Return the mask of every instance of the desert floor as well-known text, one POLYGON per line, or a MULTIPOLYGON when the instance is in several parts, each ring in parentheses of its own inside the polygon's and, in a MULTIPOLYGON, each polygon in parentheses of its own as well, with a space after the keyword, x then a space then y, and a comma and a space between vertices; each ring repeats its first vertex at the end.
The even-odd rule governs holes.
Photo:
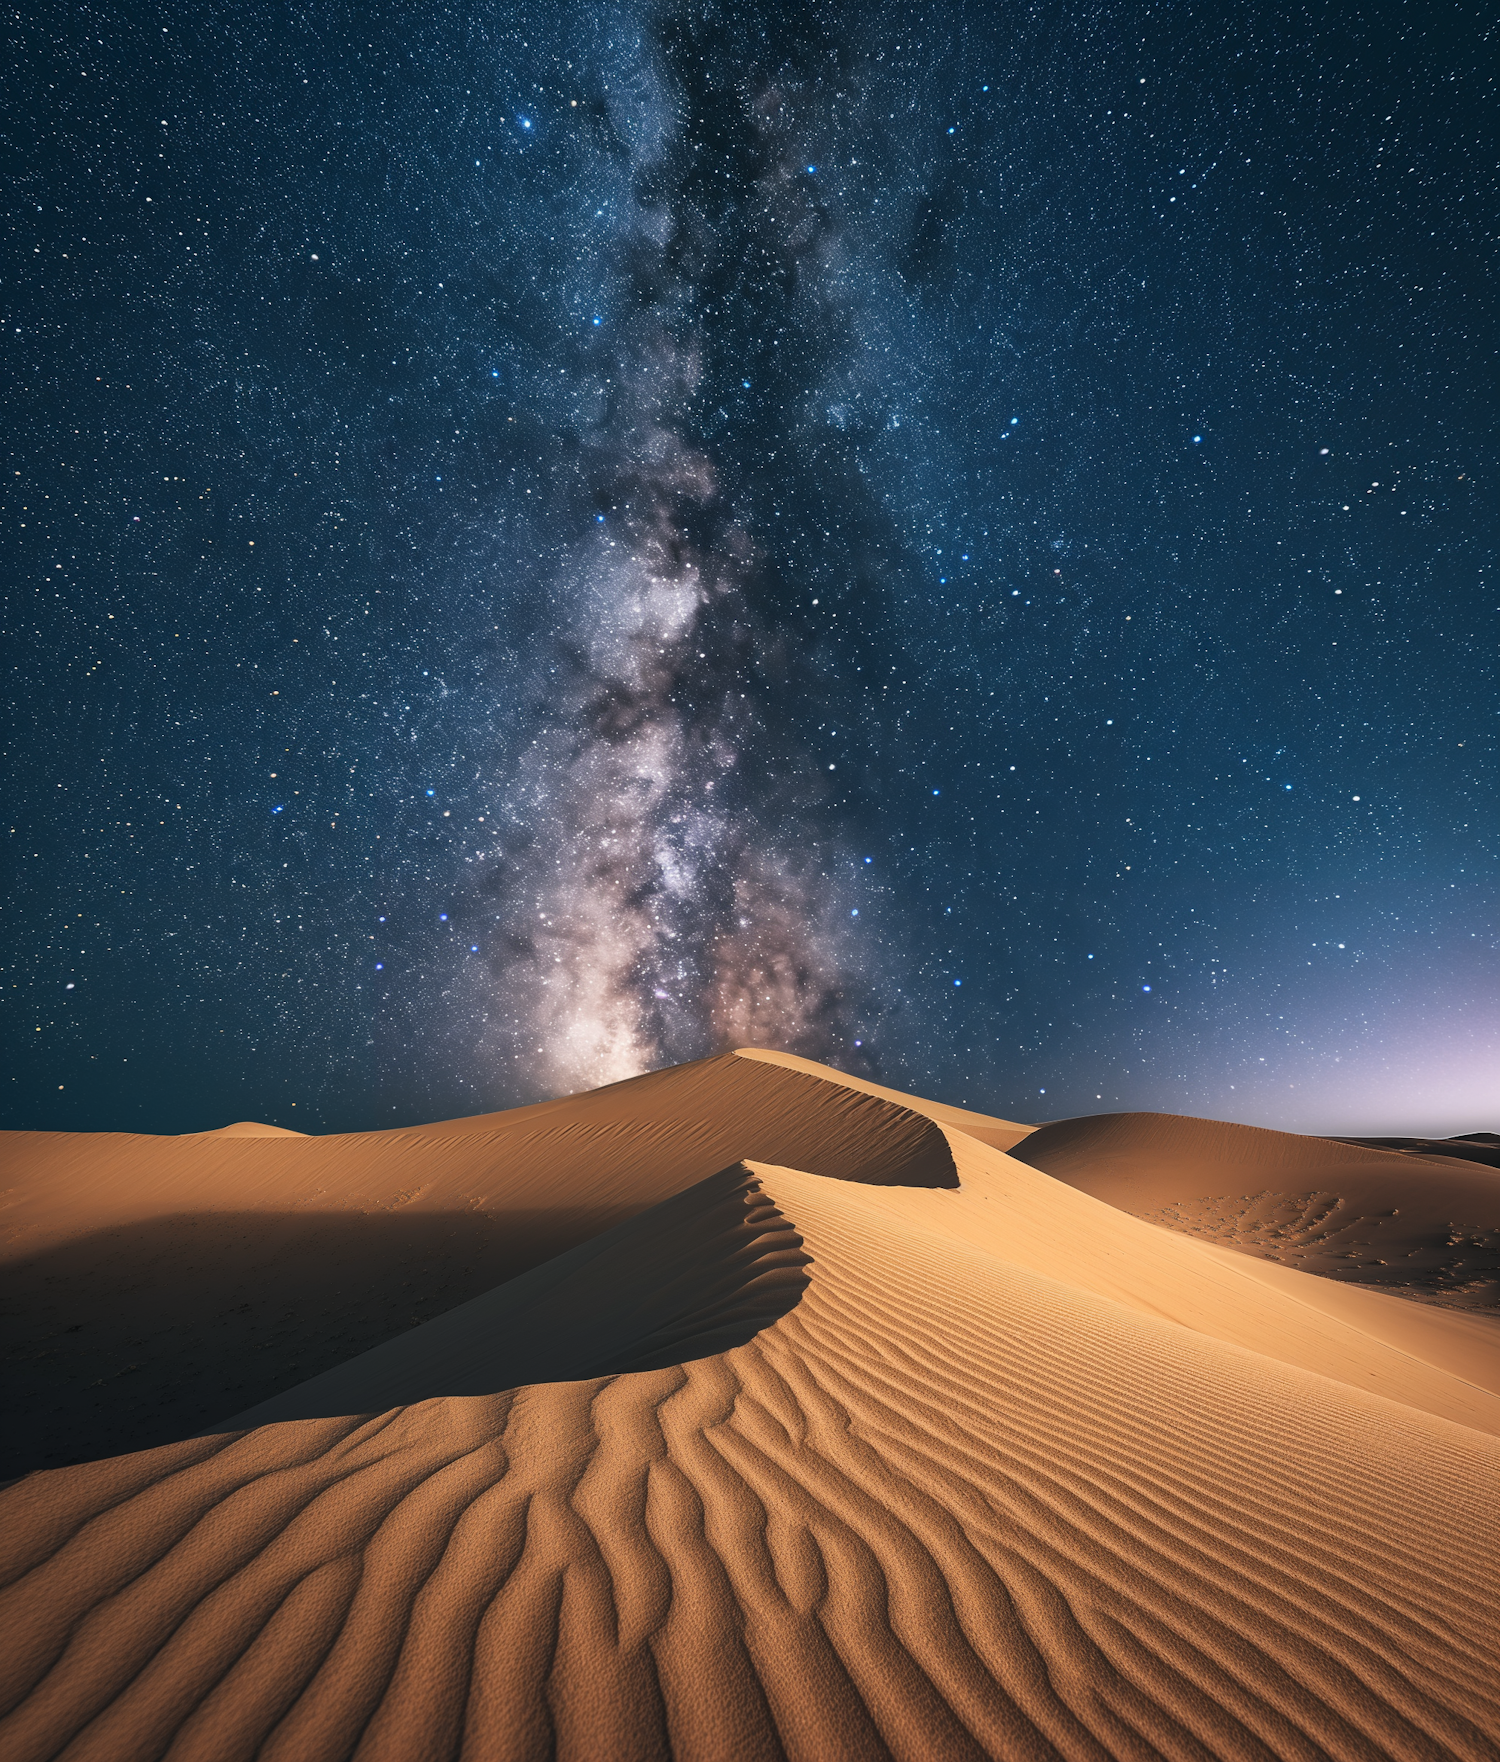
POLYGON ((409 1130, 314 1139, 247 1124, 189 1137, 11 1133, 3 1146, 7 1430, 0 1510, 0 1753, 9 1761, 613 1758, 1435 1758, 1500 1756, 1500 1140, 1340 1142, 1162 1115, 1109 1115, 1034 1128, 904 1096, 788 1056, 748 1050, 540 1106, 409 1130))

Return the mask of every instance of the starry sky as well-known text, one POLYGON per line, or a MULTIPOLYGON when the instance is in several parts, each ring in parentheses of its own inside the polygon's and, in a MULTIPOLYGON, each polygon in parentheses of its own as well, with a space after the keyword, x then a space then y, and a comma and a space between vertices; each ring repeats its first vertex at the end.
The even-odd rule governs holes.
POLYGON ((1500 706, 1495 283, 1500 184, 1494 18, 1476 5, 945 5, 206 5, 31 8, 6 26, 3 436, 7 822, 3 914, 4 1124, 65 1129, 194 1130, 249 1116, 317 1132, 389 1126, 524 1103, 753 1041, 1016 1119, 1145 1107, 1317 1131, 1492 1128, 1500 1089, 1500 706))

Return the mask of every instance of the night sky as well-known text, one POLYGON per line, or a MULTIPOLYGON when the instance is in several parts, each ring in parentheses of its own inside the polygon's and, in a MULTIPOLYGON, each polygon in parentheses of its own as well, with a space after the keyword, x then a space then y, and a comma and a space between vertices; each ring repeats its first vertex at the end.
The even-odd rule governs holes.
POLYGON ((508 1107, 754 1041, 1017 1119, 1143 1107, 1321 1131, 1493 1128, 1500 1091, 1500 594, 1497 590, 1497 29, 1480 6, 1128 6, 204 6, 200 7, 40 6, 6 25, 3 359, 7 827, 3 955, 5 1125, 180 1132, 249 1116, 309 1130, 356 1130, 508 1107))

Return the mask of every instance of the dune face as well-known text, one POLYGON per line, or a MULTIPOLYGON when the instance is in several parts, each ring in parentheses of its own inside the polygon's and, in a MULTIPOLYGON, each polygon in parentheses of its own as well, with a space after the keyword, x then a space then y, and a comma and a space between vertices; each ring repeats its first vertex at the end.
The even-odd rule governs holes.
POLYGON ((244 1429, 277 1421, 374 1410, 443 1395, 488 1394, 528 1383, 577 1380, 701 1358, 743 1343, 794 1305, 807 1283, 801 1239, 775 1207, 748 1166, 739 1163, 555 1259, 235 1418, 224 1429, 244 1429))
POLYGON ((745 1156, 873 1183, 954 1184, 950 1147, 934 1122, 890 1101, 796 1071, 730 1056, 666 1071, 559 1102, 425 1128, 332 1138, 4 1134, 8 1192, 0 1250, 7 1290, 5 1408, 17 1417, 0 1444, 0 1477, 178 1439, 333 1367, 578 1245, 745 1156))
POLYGON ((1244 1126, 1153 1114, 1095 1116, 1043 1126, 1014 1147, 1018 1159, 1140 1218, 1237 1251, 1381 1292, 1489 1316, 1500 1316, 1500 1172, 1488 1133, 1463 1140, 1325 1140, 1244 1126))
MULTIPOLYGON (((506 1281, 313 1374, 199 1436, 28 1477, 0 1495, 0 1752, 8 1758, 330 1759, 867 1758, 1494 1758, 1500 1738, 1495 1605, 1500 1399, 1455 1370, 1477 1319, 1323 1281, 1160 1229, 896 1099, 762 1059, 727 1059, 630 1085, 642 1153, 627 1169, 637 1208, 506 1281), (683 1180, 713 1118, 764 1143, 772 1095, 833 1166, 814 1172, 742 1154, 683 1180), (1381 1335, 1389 1311, 1416 1318, 1425 1358, 1381 1335)), ((595 1159, 582 1123, 629 1116, 607 1090, 507 1124, 430 1131, 427 1160, 458 1181, 439 1150, 505 1139, 511 1156, 481 1190, 491 1210, 544 1191, 575 1219, 622 1190, 623 1152, 595 1159)), ((321 1151, 318 1179, 359 1193, 372 1139, 255 1145, 262 1156, 321 1151)))

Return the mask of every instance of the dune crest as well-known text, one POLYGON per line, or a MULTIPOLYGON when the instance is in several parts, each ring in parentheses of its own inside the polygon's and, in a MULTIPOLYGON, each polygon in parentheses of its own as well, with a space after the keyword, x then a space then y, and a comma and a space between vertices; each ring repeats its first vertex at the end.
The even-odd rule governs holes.
POLYGON ((1021 1140, 1037 1130, 1035 1126, 1001 1119, 944 1103, 936 1102, 855 1077, 797 1055, 767 1048, 741 1047, 734 1050, 737 1057, 800 1072, 891 1103, 921 1115, 944 1127, 964 1132, 968 1136, 997 1149, 1008 1151, 1021 1140))
POLYGON ((246 1138, 302 1138, 308 1135, 292 1129, 256 1121, 238 1121, 225 1126, 189 1136, 212 1136, 246 1138))
MULTIPOLYGON (((214 1434, 30 1476, 0 1495, 0 1746, 7 1758, 436 1762, 448 1758, 978 1758, 1493 1758, 1500 1736, 1495 1589, 1500 1399, 1306 1299, 1310 1288, 1455 1324, 1469 1320, 1245 1259, 1147 1224, 945 1123, 946 1167, 920 1148, 933 1120, 812 1073, 736 1058, 688 1080, 792 1100, 825 1132, 826 1173, 742 1158, 682 1184, 532 1269, 254 1407, 214 1434), (875 1181, 861 1181, 841 1094, 885 1111, 860 1117, 875 1181)), ((558 1204, 580 1211, 611 1169, 531 1136, 558 1204)), ((638 1127, 656 1149, 698 1129, 642 1107, 638 1127)))
POLYGON ((807 1283, 802 1239, 763 1191, 761 1181, 746 1164, 736 1164, 529 1272, 226 1422, 218 1430, 247 1429, 281 1420, 374 1411, 445 1395, 489 1394, 534 1382, 571 1381, 704 1357, 740 1344, 794 1305, 807 1283))

